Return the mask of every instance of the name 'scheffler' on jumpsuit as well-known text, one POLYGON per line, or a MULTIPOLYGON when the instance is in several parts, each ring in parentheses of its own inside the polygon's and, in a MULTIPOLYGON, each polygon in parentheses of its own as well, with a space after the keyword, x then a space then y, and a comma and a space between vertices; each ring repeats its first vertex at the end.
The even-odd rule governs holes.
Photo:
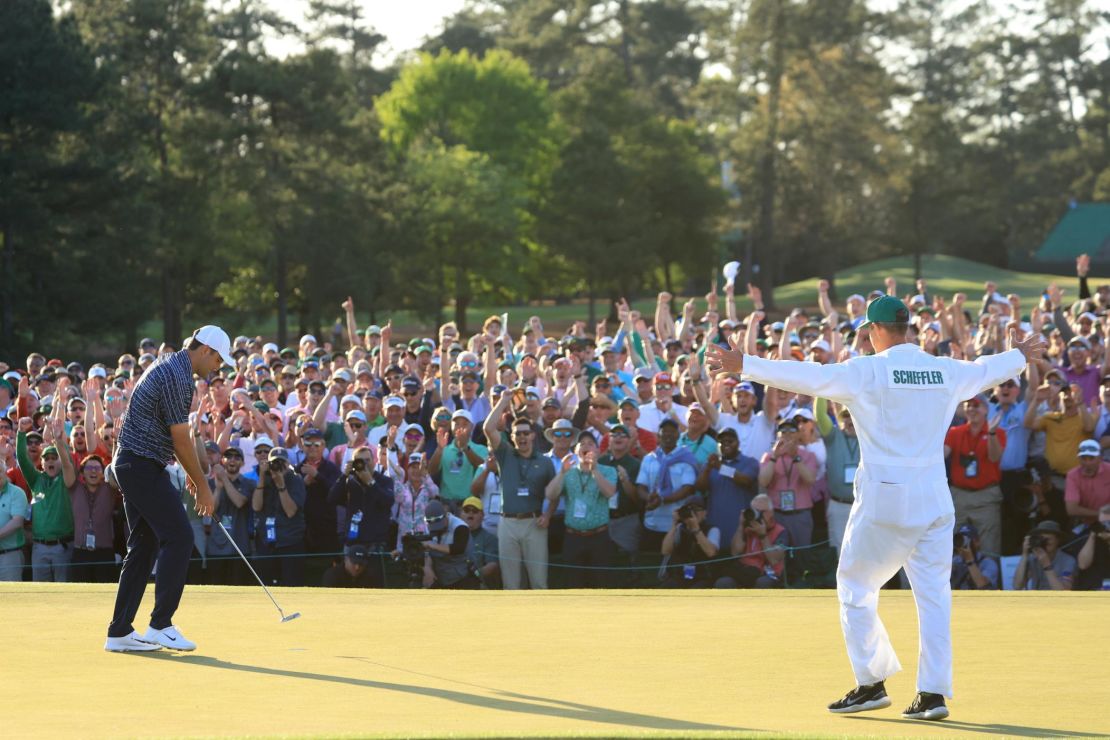
POLYGON ((954 510, 943 458, 943 440, 959 403, 1019 373, 1027 362, 1021 351, 1014 350, 968 362, 933 356, 912 344, 898 344, 878 354, 829 365, 801 362, 771 361, 752 356, 743 357, 743 377, 796 393, 825 398, 845 405, 851 413, 859 439, 861 461, 854 481, 854 500, 848 520, 837 573, 842 628, 853 671, 860 687, 882 681, 902 669, 877 611, 880 588, 904 566, 913 590, 919 620, 920 644, 917 690, 952 697, 951 598, 950 580, 953 540, 954 510))

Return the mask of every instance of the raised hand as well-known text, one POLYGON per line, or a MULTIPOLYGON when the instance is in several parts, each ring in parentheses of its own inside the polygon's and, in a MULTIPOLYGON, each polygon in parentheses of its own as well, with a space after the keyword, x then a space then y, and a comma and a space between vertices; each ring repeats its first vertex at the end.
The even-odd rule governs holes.
POLYGON ((727 350, 716 344, 710 344, 706 350, 706 368, 713 375, 725 373, 741 373, 743 368, 743 352, 735 334, 727 337, 732 350, 727 350))
POLYGON ((759 287, 749 283, 747 287, 749 295, 753 303, 753 305, 759 308, 763 307, 762 293, 759 287))
POLYGON ((1027 362, 1042 358, 1047 347, 1047 344, 1042 334, 1037 332, 1031 332, 1023 340, 1019 341, 1016 338, 1018 326, 1014 325, 1010 325, 1008 333, 1008 348, 1020 350, 1027 362))
POLYGON ((1089 255, 1084 253, 1078 256, 1076 260, 1077 277, 1086 277, 1090 268, 1090 259, 1089 255))
POLYGON ((442 449, 446 448, 450 441, 450 433, 448 429, 444 428, 438 428, 436 432, 436 438, 438 447, 442 449))

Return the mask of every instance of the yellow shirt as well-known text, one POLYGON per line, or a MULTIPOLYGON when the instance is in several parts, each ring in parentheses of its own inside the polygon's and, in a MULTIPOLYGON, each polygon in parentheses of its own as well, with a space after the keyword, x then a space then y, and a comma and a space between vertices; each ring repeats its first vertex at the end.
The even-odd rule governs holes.
POLYGON ((1069 417, 1062 412, 1049 412, 1040 419, 1039 427, 1045 431, 1045 457, 1054 472, 1063 476, 1078 465, 1078 444, 1091 435, 1084 432, 1082 417, 1079 413, 1069 417))

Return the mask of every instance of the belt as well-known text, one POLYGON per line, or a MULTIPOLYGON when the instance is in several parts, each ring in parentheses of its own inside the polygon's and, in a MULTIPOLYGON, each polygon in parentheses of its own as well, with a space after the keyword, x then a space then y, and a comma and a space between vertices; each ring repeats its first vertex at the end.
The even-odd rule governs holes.
POLYGON ((69 538, 48 540, 42 539, 34 539, 33 541, 34 543, 43 544, 48 546, 59 545, 59 544, 64 545, 69 543, 73 541, 72 537, 69 538))
POLYGON ((24 548, 20 547, 14 547, 16 548, 0 549, 0 555, 12 552, 20 551, 24 548))
POLYGON ((603 532, 608 529, 608 523, 595 528, 587 530, 576 530, 569 527, 566 528, 566 534, 577 536, 589 536, 603 532))
POLYGON ((969 492, 979 492, 993 488, 998 488, 1000 484, 996 482, 980 488, 969 488, 961 486, 951 486, 959 490, 969 492))
POLYGON ((503 518, 516 519, 525 519, 538 518, 542 515, 536 512, 520 513, 515 514, 503 512, 499 515, 503 518))
POLYGON ((835 496, 830 493, 829 497, 833 501, 844 504, 848 504, 850 505, 854 503, 854 499, 844 498, 839 498, 835 496))

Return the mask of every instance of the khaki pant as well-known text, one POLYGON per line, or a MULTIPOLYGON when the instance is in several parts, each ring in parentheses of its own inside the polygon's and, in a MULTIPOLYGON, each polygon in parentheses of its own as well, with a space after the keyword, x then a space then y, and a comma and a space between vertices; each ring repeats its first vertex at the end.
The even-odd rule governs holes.
POLYGON ((538 518, 517 519, 501 516, 498 527, 499 561, 502 576, 503 588, 507 590, 520 590, 523 586, 522 577, 525 570, 531 589, 548 589, 548 530, 538 526, 538 518))
POLYGON ((22 549, 18 549, 7 553, 0 554, 0 581, 23 581, 23 574, 24 558, 22 549))
POLYGON ((957 530, 962 524, 970 522, 978 531, 980 542, 979 551, 995 559, 1001 555, 1001 505, 1003 497, 1000 486, 994 485, 983 489, 974 491, 953 486, 951 488, 955 513, 955 526, 957 530))

